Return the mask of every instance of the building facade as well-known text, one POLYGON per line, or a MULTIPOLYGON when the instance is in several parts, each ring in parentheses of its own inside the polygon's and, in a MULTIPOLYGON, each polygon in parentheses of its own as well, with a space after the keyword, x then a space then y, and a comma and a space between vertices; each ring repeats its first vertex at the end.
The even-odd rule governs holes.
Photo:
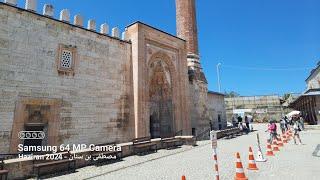
POLYGON ((223 94, 211 91, 209 91, 208 94, 208 106, 209 112, 210 122, 212 129, 217 130, 225 129, 227 126, 227 120, 225 104, 225 95, 223 94))
MULTIPOLYGON (((120 39, 120 33, 118 28, 113 28, 109 34, 109 25, 103 23, 98 30, 95 20, 89 20, 85 26, 82 16, 78 14, 71 20, 69 11, 65 9, 61 11, 59 20, 54 18, 54 9, 52 5, 45 5, 41 14, 36 12, 36 1, 29 0, 24 9, 17 6, 17 0, 8 0, 0 4, 0 17, 1 21, 0 32, 0 153, 17 152, 17 144, 34 145, 86 144, 113 142, 127 142, 136 137, 150 136, 154 138, 175 135, 178 131, 185 135, 197 134, 203 130, 210 127, 210 111, 208 107, 207 81, 201 67, 198 47, 195 4, 195 0, 177 0, 177 36, 170 34, 141 22, 136 22, 126 27, 120 39), (25 141, 19 138, 19 131, 43 131, 46 139, 35 141, 25 141)), ((220 106, 216 113, 222 112, 220 106)))
POLYGON ((310 74, 305 81, 306 83, 306 87, 307 91, 309 89, 319 89, 320 87, 320 62, 318 62, 317 67, 313 69, 310 73, 310 74))
POLYGON ((312 125, 320 124, 320 63, 318 63, 316 68, 313 69, 310 73, 310 74, 305 81, 306 83, 306 88, 305 92, 300 95, 299 97, 289 104, 289 107, 296 110, 300 111, 300 113, 307 123, 311 124, 312 125))

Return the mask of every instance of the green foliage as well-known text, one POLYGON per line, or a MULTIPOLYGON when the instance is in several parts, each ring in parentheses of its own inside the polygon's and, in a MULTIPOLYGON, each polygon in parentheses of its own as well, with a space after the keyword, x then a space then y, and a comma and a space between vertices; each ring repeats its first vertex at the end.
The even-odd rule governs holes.
POLYGON ((287 93, 283 95, 283 100, 287 100, 291 95, 290 93, 287 93))
POLYGON ((225 92, 225 94, 227 98, 238 97, 240 96, 237 92, 233 91, 229 91, 231 92, 225 92))

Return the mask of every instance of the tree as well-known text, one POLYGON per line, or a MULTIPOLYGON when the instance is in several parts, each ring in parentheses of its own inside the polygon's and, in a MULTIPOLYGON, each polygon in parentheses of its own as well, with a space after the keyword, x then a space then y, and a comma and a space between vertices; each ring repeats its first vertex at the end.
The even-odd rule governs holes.
POLYGON ((289 97, 290 99, 291 93, 287 93, 285 94, 284 94, 282 98, 283 98, 284 101, 286 101, 289 97))
POLYGON ((228 98, 239 97, 240 96, 237 92, 233 91, 229 91, 231 92, 225 92, 226 97, 228 98))

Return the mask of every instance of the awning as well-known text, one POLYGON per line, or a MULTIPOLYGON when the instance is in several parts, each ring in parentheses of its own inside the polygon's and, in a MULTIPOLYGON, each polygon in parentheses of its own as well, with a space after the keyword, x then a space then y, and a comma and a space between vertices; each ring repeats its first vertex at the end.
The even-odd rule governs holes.
POLYGON ((292 111, 289 113, 285 115, 290 119, 292 116, 296 115, 299 115, 300 113, 300 111, 292 111))
POLYGON ((320 96, 320 90, 319 88, 317 89, 309 89, 306 91, 296 99, 292 102, 290 103, 288 107, 293 108, 294 108, 294 105, 302 99, 302 98, 310 96, 320 96))

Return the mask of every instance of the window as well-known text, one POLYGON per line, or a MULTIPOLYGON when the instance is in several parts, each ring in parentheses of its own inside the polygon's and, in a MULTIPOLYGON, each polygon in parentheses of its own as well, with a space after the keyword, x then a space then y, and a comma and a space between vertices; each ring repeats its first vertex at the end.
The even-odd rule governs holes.
POLYGON ((58 66, 58 70, 59 74, 72 75, 74 75, 74 69, 76 58, 76 47, 69 45, 64 45, 60 44, 59 47, 58 58, 57 62, 58 66))
POLYGON ((218 114, 218 122, 221 122, 221 116, 222 115, 218 114))
POLYGON ((61 59, 60 64, 61 62, 60 66, 64 68, 72 68, 72 52, 67 50, 63 50, 62 52, 61 59))

